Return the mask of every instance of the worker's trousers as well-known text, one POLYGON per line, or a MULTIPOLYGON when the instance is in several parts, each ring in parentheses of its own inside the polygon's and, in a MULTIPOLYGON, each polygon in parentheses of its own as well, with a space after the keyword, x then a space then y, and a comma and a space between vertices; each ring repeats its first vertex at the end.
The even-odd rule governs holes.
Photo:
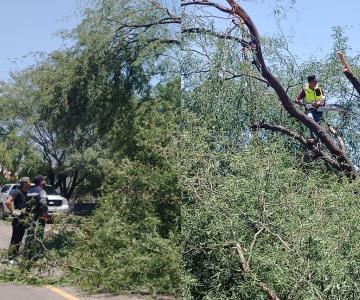
MULTIPOLYGON (((305 112, 307 116, 313 119, 316 123, 320 124, 323 114, 323 112, 319 112, 315 110, 313 110, 309 109, 311 110, 306 110, 306 112, 305 112)), ((317 137, 315 133, 311 130, 310 131, 310 135, 312 139, 317 139, 317 137)))
POLYGON ((26 228, 25 224, 22 220, 18 218, 14 218, 12 222, 12 233, 10 245, 8 253, 9 257, 9 259, 13 259, 19 254, 19 250, 25 233, 26 228))

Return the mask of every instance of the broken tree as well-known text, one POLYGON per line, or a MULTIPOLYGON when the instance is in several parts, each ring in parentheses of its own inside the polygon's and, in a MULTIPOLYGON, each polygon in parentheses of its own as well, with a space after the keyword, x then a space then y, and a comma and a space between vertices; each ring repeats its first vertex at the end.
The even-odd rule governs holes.
MULTIPOLYGON (((251 49, 254 56, 253 63, 267 84, 272 87, 282 105, 289 115, 293 118, 313 131, 319 138, 324 146, 326 147, 327 151, 319 151, 316 144, 309 142, 304 138, 300 140, 306 141, 301 143, 306 145, 306 147, 314 152, 317 158, 320 158, 337 170, 344 171, 351 179, 357 176, 354 166, 341 146, 335 142, 331 135, 323 128, 301 111, 296 108, 284 88, 267 66, 264 59, 260 41, 260 36, 256 27, 249 15, 237 1, 233 0, 227 0, 229 7, 213 1, 202 0, 200 1, 182 1, 182 7, 194 5, 195 6, 203 6, 212 7, 222 13, 229 15, 233 19, 233 23, 237 24, 242 30, 247 30, 250 37, 250 41, 244 41, 240 39, 243 46, 251 49)), ((254 124, 253 128, 262 128, 276 132, 280 132, 292 137, 301 135, 288 129, 284 130, 279 125, 259 124, 254 124), (294 133, 289 135, 289 132, 294 133)), ((181 32, 187 32, 205 34, 202 28, 188 28, 184 27, 181 32)), ((212 35, 219 38, 234 39, 234 37, 227 33, 221 34, 214 32, 212 35)), ((206 34, 211 34, 208 30, 206 34)))

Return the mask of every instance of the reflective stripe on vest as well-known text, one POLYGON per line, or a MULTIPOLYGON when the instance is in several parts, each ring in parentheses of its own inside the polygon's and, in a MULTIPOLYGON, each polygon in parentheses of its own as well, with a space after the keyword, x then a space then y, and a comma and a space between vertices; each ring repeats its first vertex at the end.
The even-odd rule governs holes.
POLYGON ((34 197, 38 197, 39 195, 39 193, 37 192, 33 193, 27 193, 27 197, 31 198, 34 197))
POLYGON ((310 104, 314 103, 316 101, 322 101, 323 99, 323 91, 317 84, 314 90, 310 88, 308 83, 307 82, 305 89, 305 103, 310 104), (317 94, 316 92, 317 90, 317 94))

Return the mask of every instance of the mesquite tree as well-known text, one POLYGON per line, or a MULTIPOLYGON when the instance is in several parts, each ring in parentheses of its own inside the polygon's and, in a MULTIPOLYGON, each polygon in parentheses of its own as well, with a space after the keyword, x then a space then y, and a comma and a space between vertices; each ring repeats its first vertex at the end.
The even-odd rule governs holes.
MULTIPOLYGON (((309 149, 314 152, 316 158, 320 158, 337 170, 344 171, 351 178, 356 177, 356 171, 353 164, 339 143, 335 141, 329 133, 301 111, 295 107, 287 92, 288 89, 283 86, 267 65, 263 53, 261 39, 255 24, 247 13, 237 1, 233 0, 227 0, 229 6, 225 6, 219 2, 203 0, 201 1, 182 1, 181 5, 185 8, 189 8, 189 15, 196 15, 197 10, 194 7, 211 7, 219 12, 212 16, 217 17, 223 13, 230 18, 235 27, 240 28, 241 37, 237 37, 231 34, 234 29, 234 27, 225 32, 219 32, 215 30, 213 23, 210 29, 201 27, 203 23, 197 22, 198 27, 194 26, 194 22, 189 21, 183 24, 182 32, 185 34, 197 34, 210 35, 222 39, 232 40, 239 43, 247 54, 243 59, 248 59, 249 55, 253 57, 252 63, 263 77, 258 79, 267 85, 272 87, 283 107, 291 117, 311 130, 317 135, 327 150, 318 149, 317 145, 310 140, 303 137, 300 139, 297 137, 302 135, 278 124, 267 124, 263 123, 253 124, 252 128, 256 129, 263 128, 269 130, 283 133, 305 145, 309 149)), ((209 18, 204 14, 198 14, 196 19, 209 18)))

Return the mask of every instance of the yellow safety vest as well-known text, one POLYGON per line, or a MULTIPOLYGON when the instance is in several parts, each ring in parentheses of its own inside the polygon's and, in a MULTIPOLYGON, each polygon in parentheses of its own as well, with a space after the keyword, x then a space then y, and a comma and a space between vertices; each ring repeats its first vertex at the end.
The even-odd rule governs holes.
POLYGON ((305 89, 305 103, 307 104, 311 104, 315 102, 316 101, 322 101, 324 96, 323 91, 317 84, 314 90, 310 88, 308 83, 307 82, 305 89))

